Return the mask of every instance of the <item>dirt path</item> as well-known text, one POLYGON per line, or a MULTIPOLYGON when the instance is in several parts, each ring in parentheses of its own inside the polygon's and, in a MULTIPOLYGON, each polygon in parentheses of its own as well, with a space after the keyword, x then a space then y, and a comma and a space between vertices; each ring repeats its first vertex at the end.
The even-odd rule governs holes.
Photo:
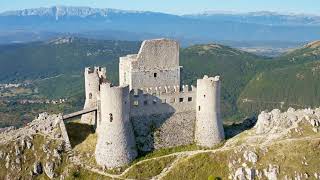
MULTIPOLYGON (((156 176, 153 177, 152 180, 159 180, 165 177, 168 173, 172 171, 172 169, 178 165, 180 161, 186 158, 190 158, 198 154, 205 153, 214 153, 222 151, 231 150, 235 148, 243 146, 245 144, 240 144, 242 145, 232 146, 226 146, 226 145, 218 149, 206 150, 200 150, 190 151, 178 152, 167 155, 162 156, 148 159, 140 161, 137 163, 131 166, 124 171, 120 174, 113 174, 107 173, 96 168, 91 167, 84 165, 79 162, 72 162, 78 165, 82 165, 85 169, 111 178, 118 179, 126 179, 128 178, 124 178, 124 175, 137 165, 141 164, 145 162, 156 160, 160 160, 162 158, 176 156, 176 159, 167 167, 163 169, 161 173, 156 176)), ((320 137, 315 137, 311 136, 313 137, 304 137, 298 138, 284 139, 276 141, 266 145, 267 146, 269 146, 276 143, 288 142, 297 141, 316 140, 320 140, 320 137)), ((251 145, 254 146, 259 146, 262 144, 254 144, 256 145, 251 145)))

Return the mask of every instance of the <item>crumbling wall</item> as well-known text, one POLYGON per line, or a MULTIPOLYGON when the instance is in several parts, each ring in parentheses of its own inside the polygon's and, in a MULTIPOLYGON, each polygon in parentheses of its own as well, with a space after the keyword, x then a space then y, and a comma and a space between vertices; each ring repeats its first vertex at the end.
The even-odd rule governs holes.
POLYGON ((120 60, 119 72, 120 76, 120 85, 124 85, 126 84, 130 86, 130 89, 134 89, 164 86, 174 86, 180 84, 180 77, 179 54, 179 46, 178 42, 172 40, 164 39, 156 39, 152 40, 147 40, 142 43, 139 53, 135 55, 129 55, 125 57, 121 57, 120 60))

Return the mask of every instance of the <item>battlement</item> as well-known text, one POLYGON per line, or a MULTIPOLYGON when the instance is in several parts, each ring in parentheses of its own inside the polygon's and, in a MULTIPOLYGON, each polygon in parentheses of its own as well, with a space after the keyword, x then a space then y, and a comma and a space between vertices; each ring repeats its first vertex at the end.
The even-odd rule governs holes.
POLYGON ((86 67, 85 70, 85 74, 88 74, 97 73, 95 72, 100 73, 106 73, 106 68, 104 67, 96 66, 94 67, 86 67))
POLYGON ((196 92, 197 88, 195 86, 191 85, 192 86, 186 85, 181 85, 183 86, 175 85, 177 86, 173 86, 155 87, 146 88, 136 89, 132 89, 130 93, 136 97, 140 97, 139 96, 148 94, 157 96, 162 95, 164 95, 169 94, 167 95, 176 94, 192 92, 196 92))
POLYGON ((220 76, 210 77, 209 78, 206 74, 203 78, 204 79, 199 79, 198 78, 197 83, 201 83, 202 85, 204 83, 213 85, 217 83, 218 82, 220 82, 221 78, 220 80, 220 76))
POLYGON ((169 86, 152 88, 138 89, 131 90, 130 94, 131 100, 131 116, 148 116, 158 114, 168 114, 173 113, 195 111, 196 95, 196 91, 197 91, 196 87, 192 86, 191 87, 187 85, 180 86, 169 86))

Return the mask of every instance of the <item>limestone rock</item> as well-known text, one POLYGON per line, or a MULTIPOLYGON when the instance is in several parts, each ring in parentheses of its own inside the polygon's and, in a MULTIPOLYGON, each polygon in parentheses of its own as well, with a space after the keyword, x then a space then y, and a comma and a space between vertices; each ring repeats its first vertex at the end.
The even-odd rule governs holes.
POLYGON ((35 162, 33 166, 33 173, 34 175, 38 175, 43 173, 42 165, 41 162, 35 162))
POLYGON ((21 150, 20 152, 19 146, 15 145, 15 155, 18 156, 21 154, 21 150))
POLYGON ((50 162, 47 162, 44 167, 44 171, 49 178, 52 179, 53 179, 55 175, 54 172, 54 163, 50 162))
POLYGON ((241 167, 237 169, 233 177, 233 180, 254 180, 255 178, 255 169, 249 168, 241 167))
POLYGON ((31 141, 26 141, 26 145, 28 149, 31 149, 33 145, 31 141))
POLYGON ((21 160, 18 156, 15 161, 17 165, 18 163, 18 166, 21 162, 21 160))
POLYGON ((277 175, 279 172, 279 168, 278 166, 274 166, 270 164, 269 167, 263 170, 264 174, 267 178, 269 180, 277 180, 277 175))
POLYGON ((2 151, 0 151, 0 159, 3 159, 5 155, 6 154, 2 151))
POLYGON ((8 169, 10 165, 10 162, 8 161, 7 160, 5 165, 6 169, 8 169))
POLYGON ((258 156, 255 152, 251 151, 245 151, 243 155, 245 160, 250 162, 255 163, 258 161, 258 156))
MULTIPOLYGON (((318 132, 317 126, 318 128, 320 125, 320 108, 314 109, 316 110, 310 109, 302 109, 296 110, 292 108, 290 108, 285 112, 280 113, 280 110, 276 109, 275 109, 270 112, 263 111, 259 114, 258 119, 258 120, 255 126, 255 130, 256 134, 263 134, 270 133, 272 134, 286 132, 284 131, 299 127, 299 122, 303 121, 308 123, 313 127, 315 132, 318 132)), ((297 128, 296 131, 300 131, 297 128)))

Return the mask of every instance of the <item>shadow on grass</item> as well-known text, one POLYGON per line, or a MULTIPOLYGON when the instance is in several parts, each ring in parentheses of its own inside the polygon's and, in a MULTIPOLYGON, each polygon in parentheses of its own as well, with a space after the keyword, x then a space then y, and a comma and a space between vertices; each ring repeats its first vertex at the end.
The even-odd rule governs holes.
POLYGON ((67 124, 66 122, 66 127, 67 131, 70 141, 72 148, 73 148, 77 145, 83 142, 90 134, 94 134, 95 132, 94 127, 93 125, 83 124, 76 122, 68 122, 67 124))
POLYGON ((224 125, 225 135, 226 139, 229 139, 243 132, 244 131, 248 130, 254 127, 257 121, 256 117, 252 117, 252 118, 245 119, 243 122, 239 123, 234 123, 230 125, 224 125))

